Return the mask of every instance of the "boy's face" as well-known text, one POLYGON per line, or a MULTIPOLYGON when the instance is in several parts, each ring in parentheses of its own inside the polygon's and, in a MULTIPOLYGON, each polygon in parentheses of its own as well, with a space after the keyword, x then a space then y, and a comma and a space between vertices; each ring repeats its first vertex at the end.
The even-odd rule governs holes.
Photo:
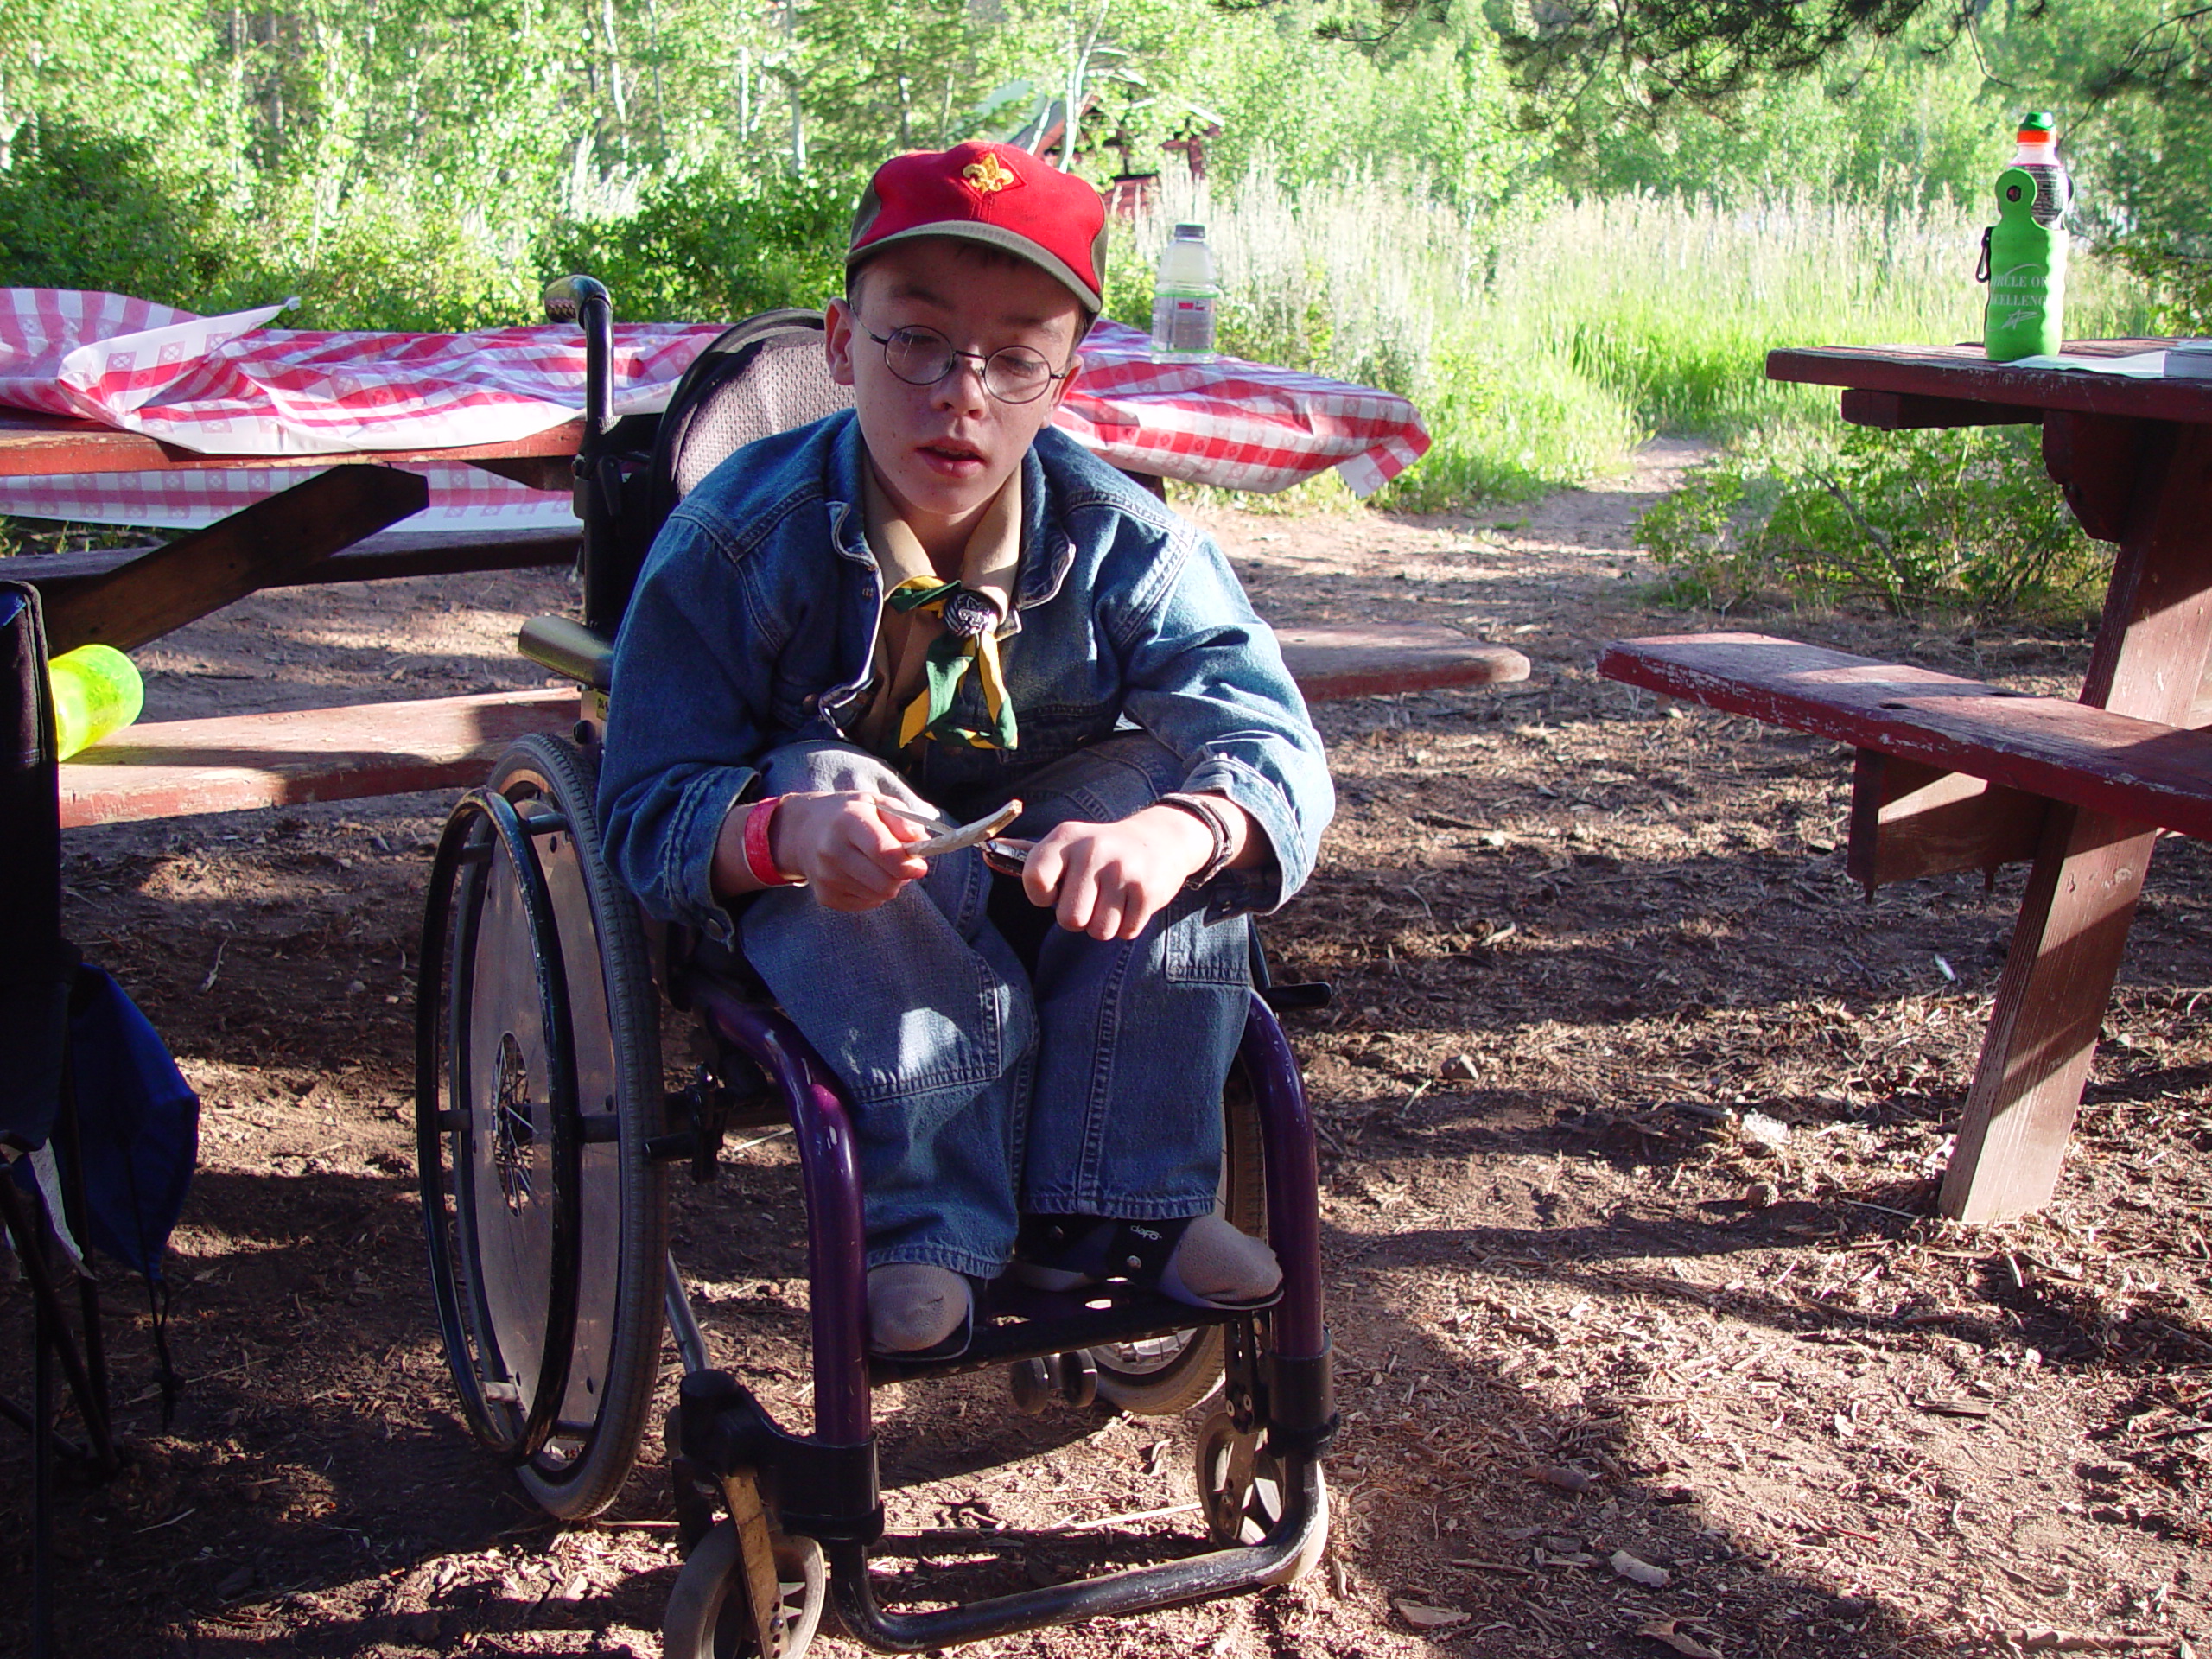
POLYGON ((1072 295, 1056 279, 1027 262, 978 258, 969 245, 950 238, 925 238, 886 249, 861 270, 854 302, 833 299, 827 309, 826 347, 832 379, 852 387, 861 432, 878 477, 926 550, 955 557, 972 525, 1019 463, 1037 433, 1051 421, 1073 378, 1071 360, 1083 315, 1072 295), (970 358, 955 358, 952 372, 932 385, 912 385, 892 372, 878 340, 900 328, 931 328, 970 358), (1004 403, 984 390, 980 359, 1008 347, 1026 347, 1070 374, 1029 403, 1004 403))

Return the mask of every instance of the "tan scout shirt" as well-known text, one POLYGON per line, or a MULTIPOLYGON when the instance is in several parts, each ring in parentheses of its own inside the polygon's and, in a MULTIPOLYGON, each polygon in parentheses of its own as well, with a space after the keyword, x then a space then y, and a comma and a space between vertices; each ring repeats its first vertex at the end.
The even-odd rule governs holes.
MULTIPOLYGON (((855 742, 886 756, 894 752, 902 712, 925 689, 928 649, 944 633, 940 619, 933 613, 894 611, 885 602, 881 607, 873 663, 874 688, 849 729, 855 742)), ((966 589, 986 595, 997 607, 1003 635, 1019 562, 1022 510, 1020 471, 1014 471, 978 521, 964 548, 958 579, 966 589)), ((942 580, 921 544, 868 468, 862 483, 866 539, 880 566, 882 594, 886 597, 902 582, 916 575, 942 580)))

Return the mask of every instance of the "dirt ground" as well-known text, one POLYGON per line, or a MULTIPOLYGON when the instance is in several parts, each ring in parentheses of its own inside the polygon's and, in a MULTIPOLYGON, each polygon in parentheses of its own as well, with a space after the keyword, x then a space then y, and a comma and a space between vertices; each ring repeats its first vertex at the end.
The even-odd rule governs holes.
MULTIPOLYGON (((2172 839, 2156 861, 2057 1202, 2026 1223, 1969 1229, 1929 1217, 2018 894, 2020 874, 1894 887, 1867 903, 1841 868, 1847 756, 1832 745, 1652 699, 1593 675, 1605 639, 1710 625, 1655 606, 1626 526, 1683 457, 1661 447, 1624 485, 1462 518, 1205 512, 1273 618, 1438 620, 1529 653, 1527 684, 1323 707, 1342 804, 1313 886, 1268 930, 1287 976, 1329 979, 1339 1000, 1294 1028, 1324 1132, 1325 1241, 1345 1430, 1329 1465, 1336 1521, 1327 1567, 1298 1586, 1154 1618, 1000 1641, 995 1651, 1061 1656, 1847 1655, 2189 1650, 2212 1640, 2205 1459, 2212 1440, 2212 1045, 2196 1011, 2212 986, 2212 854, 2172 839)), ((114 1366, 131 1463, 111 1484, 64 1491, 63 1651, 105 1656, 652 1654, 677 1561, 657 1449, 604 1522, 566 1530, 538 1518, 461 1427, 435 1335, 411 1173, 409 1014, 427 851, 448 801, 418 797, 76 832, 67 839, 67 926, 163 1032, 204 1101, 200 1171, 174 1248, 172 1342, 190 1384, 173 1425, 160 1422, 141 1300, 118 1284, 114 1366)), ((885 1398, 885 1475, 895 1526, 995 1525, 1014 1585, 1197 1546, 1188 1421, 1011 1411, 1002 1379, 986 1376, 885 1398)), ((517 617, 566 604, 563 578, 534 574, 266 594, 146 651, 151 718, 537 684, 509 645, 517 617)), ((804 1373, 798 1208, 785 1150, 771 1142, 676 1199, 676 1236, 717 1357, 788 1404, 804 1373)), ((1752 626, 2070 695, 2084 639, 1819 614, 1753 618, 1752 626)), ((0 1650, 20 1651, 28 1575, 24 1447, 0 1436, 0 1650)), ((23 1297, 0 1289, 0 1386, 19 1393, 23 1297)))

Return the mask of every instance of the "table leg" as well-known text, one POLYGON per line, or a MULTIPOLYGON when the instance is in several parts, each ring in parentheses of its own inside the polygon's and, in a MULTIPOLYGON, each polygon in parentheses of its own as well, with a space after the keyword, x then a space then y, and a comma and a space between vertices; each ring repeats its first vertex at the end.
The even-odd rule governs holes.
POLYGON ((1941 1195, 1941 1213, 1965 1221, 1990 1222, 2033 1211, 2049 1200, 2054 1189, 2155 836, 2106 817, 2053 803, 2048 810, 2044 840, 2030 877, 1980 1060, 1941 1195))
POLYGON ((49 653, 57 656, 82 644, 99 642, 129 652, 264 587, 288 585, 327 556, 422 510, 428 501, 427 484, 421 475, 374 464, 338 466, 79 585, 48 602, 45 616, 49 653))
MULTIPOLYGON (((2140 825, 2053 804, 2049 811, 1939 1204, 1943 1215, 1981 1223, 2025 1214, 2049 1201, 2056 1184, 2155 837, 2140 825)), ((2126 499, 2120 547, 2082 701, 2144 719, 2179 726, 2193 703, 2212 641, 2212 535, 2202 511, 2212 493, 2212 427, 2159 426, 2134 445, 2100 444, 2093 429, 2045 450, 2070 498, 2126 499), (2131 467, 2133 486, 2109 470, 2131 467)))

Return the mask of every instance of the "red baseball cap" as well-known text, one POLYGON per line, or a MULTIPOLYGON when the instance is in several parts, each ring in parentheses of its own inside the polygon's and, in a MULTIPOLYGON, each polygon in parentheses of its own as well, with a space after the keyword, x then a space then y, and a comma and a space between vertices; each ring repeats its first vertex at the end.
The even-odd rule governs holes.
POLYGON ((1094 315, 1103 309, 1103 278, 1107 238, 1103 201, 1095 188, 1018 147, 971 140, 946 151, 909 153, 885 163, 876 171, 857 209, 846 263, 848 273, 889 245, 925 236, 954 237, 1004 249, 1037 265, 1066 286, 1094 315))

